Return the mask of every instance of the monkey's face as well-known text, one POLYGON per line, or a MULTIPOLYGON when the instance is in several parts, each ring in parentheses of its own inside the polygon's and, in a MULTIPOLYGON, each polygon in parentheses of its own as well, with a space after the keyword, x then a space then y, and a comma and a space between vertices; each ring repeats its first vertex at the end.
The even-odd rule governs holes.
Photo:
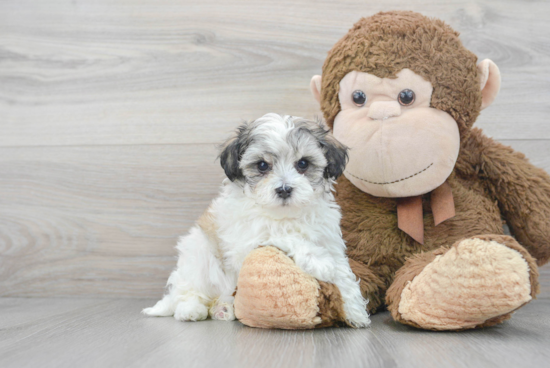
POLYGON ((424 194, 436 188, 444 182, 452 172, 459 153, 460 141, 459 129, 455 120, 446 112, 430 107, 433 85, 409 69, 402 69, 395 79, 377 77, 371 74, 354 71, 347 74, 340 82, 338 95, 341 109, 334 121, 333 134, 341 142, 350 148, 349 162, 343 174, 356 186, 371 195, 383 197, 404 197, 424 194))

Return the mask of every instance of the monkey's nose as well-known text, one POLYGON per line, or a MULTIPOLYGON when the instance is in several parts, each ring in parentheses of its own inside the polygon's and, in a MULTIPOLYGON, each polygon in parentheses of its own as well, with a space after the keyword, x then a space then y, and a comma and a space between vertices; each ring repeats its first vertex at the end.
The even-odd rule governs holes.
POLYGON ((291 196, 291 193, 293 189, 292 187, 285 185, 275 189, 275 191, 280 198, 285 199, 291 196))
POLYGON ((367 116, 374 120, 382 120, 387 119, 393 117, 399 116, 401 112, 401 107, 397 101, 377 101, 379 102, 374 102, 370 105, 369 110, 367 116))

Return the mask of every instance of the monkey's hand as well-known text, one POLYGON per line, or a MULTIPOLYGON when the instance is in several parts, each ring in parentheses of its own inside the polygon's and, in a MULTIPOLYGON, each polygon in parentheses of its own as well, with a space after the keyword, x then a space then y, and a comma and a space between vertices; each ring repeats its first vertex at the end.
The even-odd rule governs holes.
POLYGON ((513 235, 529 252, 536 259, 539 266, 544 265, 550 258, 550 176, 543 170, 532 165, 523 154, 514 150, 487 137, 474 128, 469 139, 470 151, 479 152, 479 174, 498 203, 501 211, 513 235))

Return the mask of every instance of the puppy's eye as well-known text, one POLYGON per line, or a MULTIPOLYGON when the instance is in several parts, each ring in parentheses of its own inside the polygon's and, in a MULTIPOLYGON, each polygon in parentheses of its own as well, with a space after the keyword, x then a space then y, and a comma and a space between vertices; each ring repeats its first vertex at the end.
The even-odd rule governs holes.
POLYGON ((360 90, 357 90, 352 93, 352 98, 355 105, 359 106, 363 106, 365 103, 367 99, 367 98, 364 92, 360 90))
POLYGON ((408 106, 413 104, 415 100, 415 92, 409 89, 404 89, 399 93, 398 98, 398 102, 403 106, 408 106))
POLYGON ((264 173, 268 171, 269 169, 270 168, 268 163, 264 161, 260 161, 259 163, 258 161, 257 167, 259 171, 259 172, 264 173))
POLYGON ((303 159, 297 161, 296 166, 298 171, 302 173, 305 172, 309 165, 309 163, 307 160, 303 159))

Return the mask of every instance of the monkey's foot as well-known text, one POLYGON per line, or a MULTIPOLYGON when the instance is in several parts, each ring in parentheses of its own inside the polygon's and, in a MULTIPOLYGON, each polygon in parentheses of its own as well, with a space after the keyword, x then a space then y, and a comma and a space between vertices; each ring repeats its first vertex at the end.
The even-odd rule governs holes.
POLYGON ((303 272, 293 261, 277 248, 271 247, 262 247, 254 250, 246 258, 240 271, 234 305, 236 317, 244 324, 251 327, 287 329, 308 329, 331 326, 345 321, 342 298, 339 290, 335 285, 316 280, 311 276, 303 272))
POLYGON ((529 302, 536 295, 538 286, 535 260, 511 237, 494 235, 471 238, 460 241, 450 248, 434 252, 435 256, 413 279, 405 284, 401 292, 397 310, 392 311, 398 321, 425 329, 442 330, 456 330, 490 326, 510 318, 512 312, 529 302))

